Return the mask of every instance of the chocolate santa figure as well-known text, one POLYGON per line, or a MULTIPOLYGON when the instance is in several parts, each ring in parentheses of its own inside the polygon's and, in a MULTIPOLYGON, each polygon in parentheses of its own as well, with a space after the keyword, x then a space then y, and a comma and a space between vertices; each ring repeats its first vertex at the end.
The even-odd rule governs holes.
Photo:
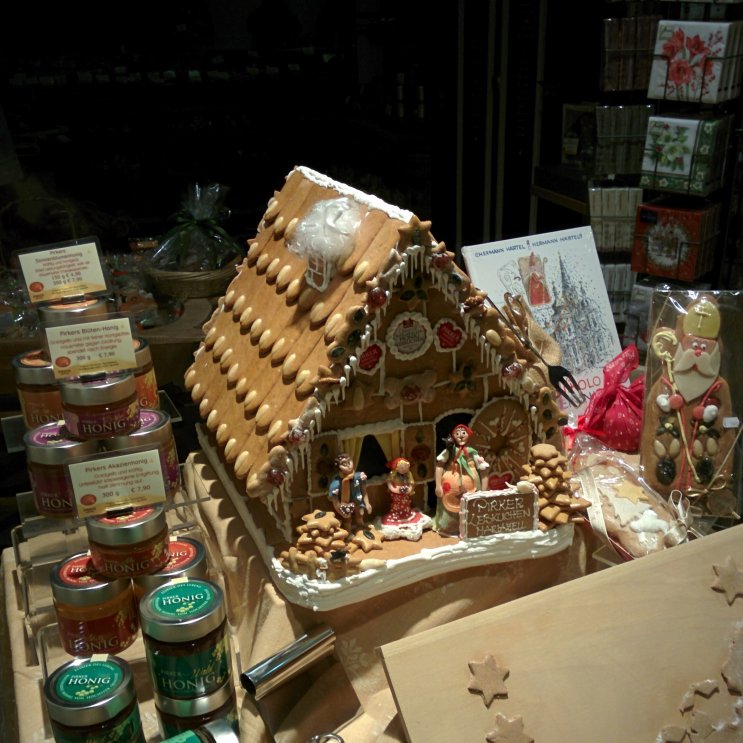
POLYGON ((737 504, 730 481, 733 462, 729 451, 735 439, 735 428, 725 428, 725 421, 733 415, 728 382, 720 374, 722 350, 720 339, 721 315, 717 304, 709 296, 702 296, 690 303, 674 329, 660 328, 651 338, 651 348, 661 363, 661 374, 647 392, 641 451, 643 476, 651 486, 666 496, 676 489, 696 500, 700 508, 717 515, 733 515, 737 504))

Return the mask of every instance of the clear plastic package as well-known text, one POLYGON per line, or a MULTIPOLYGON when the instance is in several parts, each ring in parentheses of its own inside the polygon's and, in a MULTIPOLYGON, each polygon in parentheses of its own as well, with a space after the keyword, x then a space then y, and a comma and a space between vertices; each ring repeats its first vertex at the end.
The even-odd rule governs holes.
POLYGON ((666 498, 676 490, 688 498, 694 510, 700 515, 737 520, 740 513, 740 453, 742 392, 743 346, 739 341, 743 317, 743 291, 703 291, 674 289, 654 291, 651 305, 642 438, 640 448, 640 473, 650 486, 666 498))

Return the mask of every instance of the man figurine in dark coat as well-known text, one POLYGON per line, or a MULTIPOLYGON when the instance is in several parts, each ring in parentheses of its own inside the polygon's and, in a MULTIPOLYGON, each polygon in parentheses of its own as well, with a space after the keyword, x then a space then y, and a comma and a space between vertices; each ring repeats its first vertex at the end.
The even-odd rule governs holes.
POLYGON ((343 452, 337 455, 334 463, 338 473, 332 480, 329 487, 329 497, 342 523, 343 529, 350 529, 353 522, 357 526, 364 526, 364 513, 370 514, 372 510, 366 490, 367 475, 362 472, 356 472, 353 460, 348 453, 343 452))

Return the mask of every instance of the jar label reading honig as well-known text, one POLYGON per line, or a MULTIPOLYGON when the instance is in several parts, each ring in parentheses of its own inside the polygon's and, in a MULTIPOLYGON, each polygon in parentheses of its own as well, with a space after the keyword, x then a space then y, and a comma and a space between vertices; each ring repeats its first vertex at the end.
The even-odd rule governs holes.
POLYGON ((63 729, 52 721, 53 736, 56 743, 145 743, 145 739, 138 707, 134 705, 131 711, 122 721, 108 729, 99 729, 88 734, 84 727, 77 731, 70 728, 63 729))
POLYGON ((206 583, 186 581, 187 582, 175 583, 159 591, 153 599, 152 608, 159 614, 165 617, 179 618, 196 616, 208 612, 216 600, 216 594, 213 588, 206 583))
POLYGON ((157 651, 146 644, 146 650, 155 690, 164 696, 177 699, 187 699, 210 694, 222 687, 230 678, 230 663, 229 640, 226 634, 207 649, 187 655, 170 655, 157 651))
POLYGON ((62 700, 71 704, 77 704, 85 706, 106 696, 120 685, 123 679, 123 673, 119 666, 109 661, 96 660, 88 662, 72 668, 61 674, 57 680, 55 690, 62 700))

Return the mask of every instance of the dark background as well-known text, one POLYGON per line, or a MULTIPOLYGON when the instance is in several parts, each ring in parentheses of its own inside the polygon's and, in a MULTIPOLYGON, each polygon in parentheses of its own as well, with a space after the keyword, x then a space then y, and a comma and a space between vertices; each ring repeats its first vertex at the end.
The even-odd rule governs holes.
MULTIPOLYGON (((64 231, 99 235, 105 251, 127 250, 129 237, 164 233, 189 184, 217 182, 230 186, 228 231, 240 238, 252 236, 267 201, 294 165, 304 164, 432 220, 436 237, 454 247, 528 232, 536 85, 544 86, 543 149, 559 158, 562 99, 591 97, 599 75, 585 60, 598 58, 600 8, 584 15, 581 33, 557 6, 548 10, 546 45, 558 64, 548 66, 544 82, 535 80, 539 46, 539 0, 442 3, 365 0, 196 0, 144 2, 134 0, 124 5, 82 3, 49 5, 30 2, 16 6, 0 26, 2 107, 25 178, 4 191, 0 238, 3 251, 60 240, 64 231), (61 209, 40 221, 28 201, 59 198, 61 209), (500 218, 493 209, 497 193, 504 200, 500 218), (499 154, 496 140, 500 126, 506 143, 499 154)), ((561 227, 566 215, 556 215, 555 228, 561 227)))

